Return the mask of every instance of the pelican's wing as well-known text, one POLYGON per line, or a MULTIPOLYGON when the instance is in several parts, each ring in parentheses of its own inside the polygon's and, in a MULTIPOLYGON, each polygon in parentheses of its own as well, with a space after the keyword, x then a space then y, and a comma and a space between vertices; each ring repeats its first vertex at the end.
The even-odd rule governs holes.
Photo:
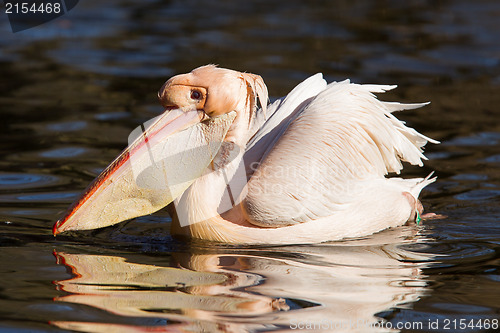
MULTIPOLYGON (((402 160, 420 166, 424 157, 422 148, 428 141, 436 142, 407 127, 390 113, 394 111, 420 107, 426 104, 405 104, 380 102, 374 95, 395 88, 395 86, 353 84, 348 81, 331 83, 315 97, 302 106, 298 116, 287 126, 286 130, 268 152, 248 183, 247 194, 244 205, 249 221, 260 226, 273 227, 296 223, 304 222, 331 215, 364 194, 367 182, 373 179, 383 179, 386 174, 392 172, 399 173, 402 168, 402 160)), ((279 112, 280 105, 274 114, 279 112)))
POLYGON ((317 95, 327 87, 327 83, 323 78, 321 73, 317 73, 302 82, 298 85, 286 96, 277 100, 272 104, 267 107, 267 120, 265 112, 258 112, 254 124, 255 128, 252 132, 256 132, 247 145, 245 154, 243 158, 248 177, 252 175, 255 170, 255 166, 259 164, 262 159, 273 147, 293 120, 303 111, 305 106, 317 95))

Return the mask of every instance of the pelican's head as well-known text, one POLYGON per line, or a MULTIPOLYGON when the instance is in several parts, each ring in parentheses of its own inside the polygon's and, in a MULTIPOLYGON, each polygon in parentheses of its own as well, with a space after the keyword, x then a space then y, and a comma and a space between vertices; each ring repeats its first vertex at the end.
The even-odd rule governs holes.
POLYGON ((165 108, 165 112, 132 132, 128 146, 89 186, 80 198, 69 208, 64 217, 55 223, 53 230, 54 235, 67 230, 93 229, 111 225, 136 217, 152 213, 164 207, 178 197, 199 177, 204 173, 211 163, 221 155, 220 150, 227 143, 235 144, 243 149, 248 139, 249 127, 256 111, 257 99, 264 109, 267 103, 267 89, 261 77, 253 74, 239 72, 208 65, 196 69, 189 73, 175 76, 165 82, 158 94, 161 103, 165 108))
POLYGON ((244 145, 247 139, 245 135, 249 124, 256 110, 256 101, 260 100, 264 113, 267 103, 268 95, 266 86, 260 76, 217 67, 213 65, 207 65, 198 68, 189 73, 178 75, 166 81, 158 93, 159 101, 166 109, 173 108, 179 108, 186 111, 193 110, 203 111, 205 119, 226 115, 232 111, 236 111, 236 117, 224 141, 235 140, 237 144, 244 145))

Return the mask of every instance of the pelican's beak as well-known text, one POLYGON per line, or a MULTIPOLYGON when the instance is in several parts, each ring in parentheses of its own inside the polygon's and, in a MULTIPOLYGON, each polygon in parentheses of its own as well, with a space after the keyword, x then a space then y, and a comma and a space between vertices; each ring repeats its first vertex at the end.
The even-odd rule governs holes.
POLYGON ((208 118, 202 110, 184 111, 180 109, 166 110, 162 115, 150 121, 150 126, 141 126, 130 134, 135 137, 129 145, 89 186, 80 198, 69 208, 64 217, 54 224, 53 235, 69 230, 94 229, 112 225, 132 218, 152 213, 166 206, 183 193, 207 168, 217 153, 228 131, 236 116, 236 112, 232 111, 218 117, 208 118))

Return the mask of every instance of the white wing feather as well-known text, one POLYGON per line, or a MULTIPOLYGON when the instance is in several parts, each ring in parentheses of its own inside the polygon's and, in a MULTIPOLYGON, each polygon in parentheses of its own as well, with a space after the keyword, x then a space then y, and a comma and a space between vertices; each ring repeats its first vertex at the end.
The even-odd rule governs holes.
POLYGON ((327 83, 323 78, 321 73, 317 73, 302 82, 298 85, 286 96, 277 100, 272 104, 268 106, 266 114, 262 112, 257 113, 255 122, 256 132, 247 145, 245 154, 243 158, 249 178, 255 169, 254 164, 259 163, 266 154, 273 148, 277 141, 283 134, 290 124, 303 110, 305 105, 327 87, 327 83))
MULTIPOLYGON (((320 76, 316 75, 303 82, 285 98, 271 105, 272 116, 256 135, 250 145, 250 151, 256 147, 259 153, 253 155, 256 162, 262 157, 262 162, 248 184, 248 194, 243 203, 249 222, 260 226, 275 227, 309 221, 331 215, 344 209, 366 193, 368 181, 372 180, 379 184, 384 184, 385 175, 392 172, 399 173, 402 168, 402 160, 417 165, 422 165, 423 147, 427 142, 436 142, 408 127, 390 113, 396 111, 421 107, 426 104, 406 104, 381 102, 372 94, 385 92, 396 87, 384 85, 364 85, 352 84, 348 80, 326 86, 320 76)), ((394 181, 386 184, 400 192, 406 190, 417 193, 433 179, 403 180, 396 187, 394 181)), ((376 197, 376 192, 370 195, 376 197)))

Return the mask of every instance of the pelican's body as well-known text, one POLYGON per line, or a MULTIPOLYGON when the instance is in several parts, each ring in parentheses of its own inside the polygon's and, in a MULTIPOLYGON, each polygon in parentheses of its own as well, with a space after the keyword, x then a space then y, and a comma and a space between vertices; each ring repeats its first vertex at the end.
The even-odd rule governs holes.
POLYGON ((175 211, 172 224, 172 233, 201 239, 231 243, 289 244, 322 242, 366 235, 419 218, 422 209, 418 197, 421 190, 434 179, 385 178, 388 173, 400 173, 403 161, 422 166, 422 148, 430 139, 407 127, 392 115, 393 111, 419 107, 424 104, 380 103, 373 94, 395 88, 390 86, 352 84, 348 81, 329 84, 318 74, 304 81, 285 97, 267 106, 267 89, 259 76, 224 69, 209 65, 166 81, 159 94, 160 101, 167 109, 89 188, 82 197, 54 227, 54 233, 75 229, 89 229, 109 225, 138 216, 149 214, 174 201, 175 211), (256 108, 259 101, 263 108, 256 108))

